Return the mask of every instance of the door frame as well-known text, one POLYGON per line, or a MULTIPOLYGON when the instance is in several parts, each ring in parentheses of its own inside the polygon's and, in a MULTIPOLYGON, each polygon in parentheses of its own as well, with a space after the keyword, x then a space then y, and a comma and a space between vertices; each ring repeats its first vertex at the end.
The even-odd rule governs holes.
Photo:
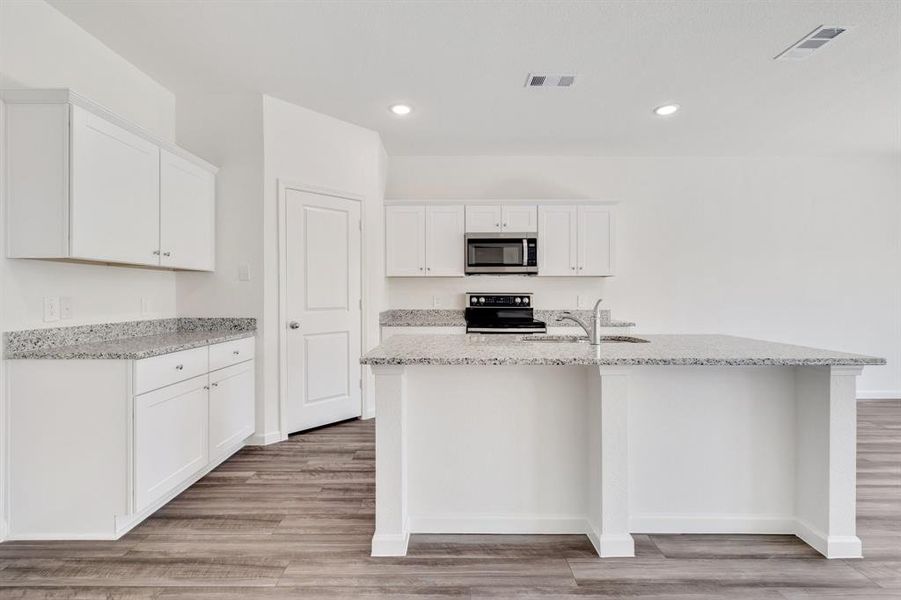
MULTIPOLYGON (((288 191, 296 191, 331 197, 356 202, 360 205, 360 286, 361 293, 360 322, 361 352, 365 352, 366 344, 365 309, 368 305, 368 288, 365 284, 365 253, 364 196, 350 192, 283 179, 278 179, 278 322, 279 331, 278 342, 279 350, 278 355, 279 377, 278 395, 280 439, 285 440, 288 435, 287 412, 288 393, 287 386, 287 285, 286 204, 288 191)), ((360 394, 361 414, 365 416, 365 382, 360 394)), ((362 365, 359 365, 361 381, 363 378, 362 365)))

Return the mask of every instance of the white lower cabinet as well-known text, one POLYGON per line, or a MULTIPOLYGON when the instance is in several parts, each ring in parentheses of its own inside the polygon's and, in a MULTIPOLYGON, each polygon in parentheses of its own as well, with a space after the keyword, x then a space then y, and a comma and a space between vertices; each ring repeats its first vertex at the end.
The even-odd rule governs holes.
POLYGON ((117 539, 243 446, 254 431, 254 338, 244 338, 139 360, 7 360, 9 423, 8 538, 20 540, 117 539))
POLYGON ((209 457, 208 433, 210 428, 208 416, 208 377, 204 375, 135 397, 134 435, 135 477, 135 501, 138 512, 145 509, 164 496, 207 465, 209 457))
POLYGON ((254 361, 247 361, 210 374, 209 415, 209 456, 214 460, 227 455, 234 445, 252 434, 254 430, 254 361))

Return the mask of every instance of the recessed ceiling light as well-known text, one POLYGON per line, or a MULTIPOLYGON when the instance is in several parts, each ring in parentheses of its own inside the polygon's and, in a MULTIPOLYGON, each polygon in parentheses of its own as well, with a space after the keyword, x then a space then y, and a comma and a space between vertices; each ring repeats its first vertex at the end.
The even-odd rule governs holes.
POLYGON ((412 111, 412 107, 408 105, 404 104, 395 104, 390 107, 390 111, 395 115, 400 116, 404 116, 409 115, 412 111))
POLYGON ((666 104, 654 108, 653 112, 658 116, 668 116, 672 115, 678 111, 680 107, 678 104, 666 104))

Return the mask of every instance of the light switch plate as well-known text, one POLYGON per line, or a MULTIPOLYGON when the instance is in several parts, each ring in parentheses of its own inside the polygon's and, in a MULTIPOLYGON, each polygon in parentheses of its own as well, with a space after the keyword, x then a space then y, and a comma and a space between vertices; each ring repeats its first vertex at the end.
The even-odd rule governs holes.
POLYGON ((71 319, 73 315, 72 297, 63 296, 59 298, 59 310, 60 318, 63 320, 71 319))
POLYGON ((43 316, 45 322, 54 322, 60 320, 60 301, 59 297, 43 297, 43 316))
POLYGON ((238 281, 250 281, 250 273, 249 264, 243 263, 238 265, 238 281))

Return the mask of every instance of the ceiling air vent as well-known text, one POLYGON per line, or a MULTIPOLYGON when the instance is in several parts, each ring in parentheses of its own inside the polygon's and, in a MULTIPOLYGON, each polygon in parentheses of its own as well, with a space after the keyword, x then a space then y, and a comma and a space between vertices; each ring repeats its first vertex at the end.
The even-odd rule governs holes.
POLYGON ((846 31, 847 28, 832 26, 823 26, 821 25, 797 42, 773 58, 777 60, 801 60, 805 59, 846 31))
POLYGON ((557 75, 537 74, 529 73, 524 87, 569 87, 575 84, 575 75, 557 75))

